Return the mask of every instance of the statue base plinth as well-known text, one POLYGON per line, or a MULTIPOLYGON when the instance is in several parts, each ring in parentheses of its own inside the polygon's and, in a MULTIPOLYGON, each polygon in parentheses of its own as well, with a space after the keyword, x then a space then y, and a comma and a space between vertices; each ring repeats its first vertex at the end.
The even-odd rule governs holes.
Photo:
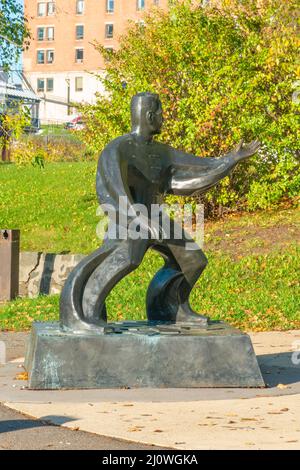
POLYGON ((143 322, 126 322, 106 325, 103 333, 90 334, 66 332, 61 329, 58 323, 34 323, 32 329, 26 354, 25 367, 28 372, 30 389, 82 389, 105 388, 140 387, 196 388, 201 387, 261 387, 265 386, 249 336, 221 322, 211 322, 205 327, 185 323, 172 325, 143 322))

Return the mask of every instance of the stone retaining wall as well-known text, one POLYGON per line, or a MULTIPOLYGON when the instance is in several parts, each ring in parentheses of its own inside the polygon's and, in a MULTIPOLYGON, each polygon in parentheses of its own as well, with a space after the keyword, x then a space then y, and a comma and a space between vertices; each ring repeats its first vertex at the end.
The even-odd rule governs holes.
POLYGON ((35 297, 40 294, 56 294, 60 293, 66 279, 71 271, 80 261, 85 256, 78 254, 58 254, 29 252, 20 252, 20 272, 19 295, 24 296, 35 297))

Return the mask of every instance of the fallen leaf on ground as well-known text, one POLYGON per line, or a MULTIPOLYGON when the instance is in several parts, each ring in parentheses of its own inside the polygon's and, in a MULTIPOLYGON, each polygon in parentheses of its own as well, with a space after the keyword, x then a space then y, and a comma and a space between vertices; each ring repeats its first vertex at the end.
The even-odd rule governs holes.
POLYGON ((241 418, 241 421, 258 421, 258 419, 254 418, 241 418))
POLYGON ((17 380, 28 380, 28 373, 26 372, 22 372, 24 373, 17 374, 15 378, 17 380))
POLYGON ((202 423, 204 424, 200 423, 197 425, 201 426, 216 426, 217 424, 218 423, 214 423, 210 422, 211 423, 202 423))
POLYGON ((279 383, 277 386, 278 389, 284 389, 288 388, 288 386, 284 384, 279 383))

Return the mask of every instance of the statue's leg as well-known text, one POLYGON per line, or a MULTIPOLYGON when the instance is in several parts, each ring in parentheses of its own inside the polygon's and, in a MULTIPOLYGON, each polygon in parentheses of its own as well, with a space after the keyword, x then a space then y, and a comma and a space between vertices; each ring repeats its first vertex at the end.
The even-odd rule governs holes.
MULTIPOLYGON (((147 249, 147 241, 141 240, 128 240, 117 241, 114 249, 92 273, 86 283, 83 294, 82 303, 84 320, 90 323, 95 323, 105 308, 105 299, 116 284, 123 278, 139 266, 147 249)), ((106 309, 105 311, 105 317, 100 318, 106 322, 106 309)))
POLYGON ((190 307, 189 298, 191 291, 207 265, 207 259, 203 251, 199 248, 196 250, 187 250, 185 244, 172 245, 171 248, 172 253, 180 266, 181 271, 183 275, 177 287, 177 295, 179 299, 179 307, 177 312, 176 321, 179 322, 185 322, 192 321, 201 322, 207 325, 207 317, 197 313, 190 307))
POLYGON ((91 332, 102 331, 107 322, 105 303, 105 299, 111 290, 119 280, 138 267, 148 247, 148 240, 111 240, 107 238, 101 247, 93 253, 82 260, 71 273, 66 282, 61 295, 60 306, 60 322, 62 327, 71 329, 74 331, 89 331, 91 332))
POLYGON ((191 309, 189 302, 189 297, 192 289, 195 283, 207 265, 207 260, 204 254, 200 248, 192 251, 186 250, 186 245, 184 241, 176 241, 176 244, 168 240, 153 246, 154 249, 160 252, 165 259, 165 265, 155 275, 149 286, 147 296, 147 314, 149 320, 153 320, 177 322, 196 322, 206 326, 207 322, 207 317, 198 314, 191 309))
POLYGON ((72 271, 66 281, 61 294, 60 303, 60 322, 62 327, 72 329, 73 331, 92 330, 93 332, 99 329, 99 331, 103 330, 103 326, 106 322, 105 317, 105 309, 102 313, 102 319, 100 319, 100 314, 97 320, 95 318, 93 324, 86 323, 84 316, 82 302, 85 284, 93 272, 105 259, 110 254, 116 249, 116 242, 108 239, 106 239, 101 247, 82 260, 72 271))

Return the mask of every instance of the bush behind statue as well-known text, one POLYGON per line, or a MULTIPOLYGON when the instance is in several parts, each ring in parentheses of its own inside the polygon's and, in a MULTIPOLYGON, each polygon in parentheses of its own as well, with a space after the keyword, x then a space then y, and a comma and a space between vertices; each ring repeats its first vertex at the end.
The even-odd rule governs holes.
POLYGON ((161 139, 166 142, 202 157, 223 155, 242 138, 248 141, 258 137, 262 142, 263 162, 259 156, 240 166, 229 179, 225 179, 217 188, 207 193, 204 198, 210 213, 221 212, 224 207, 231 209, 239 207, 250 210, 269 207, 278 203, 284 197, 292 198, 299 194, 300 186, 299 155, 299 100, 295 91, 300 72, 298 52, 300 43, 297 4, 286 0, 220 0, 203 7, 192 7, 190 1, 175 2, 168 12, 155 9, 144 17, 145 24, 132 24, 128 32, 122 37, 119 50, 115 52, 108 51, 98 44, 97 48, 107 61, 107 74, 102 80, 108 93, 104 96, 99 96, 95 105, 84 105, 80 111, 86 123, 82 136, 86 143, 98 152, 113 138, 129 131, 129 102, 134 93, 147 90, 159 93, 165 109, 165 124, 161 139))
POLYGON ((91 149, 88 148, 86 144, 77 139, 72 138, 72 134, 69 139, 66 135, 58 136, 37 135, 29 136, 24 135, 14 142, 11 151, 11 158, 16 164, 21 165, 32 164, 35 166, 37 159, 43 160, 44 163, 51 162, 70 162, 89 161, 97 159, 97 153, 91 149))

